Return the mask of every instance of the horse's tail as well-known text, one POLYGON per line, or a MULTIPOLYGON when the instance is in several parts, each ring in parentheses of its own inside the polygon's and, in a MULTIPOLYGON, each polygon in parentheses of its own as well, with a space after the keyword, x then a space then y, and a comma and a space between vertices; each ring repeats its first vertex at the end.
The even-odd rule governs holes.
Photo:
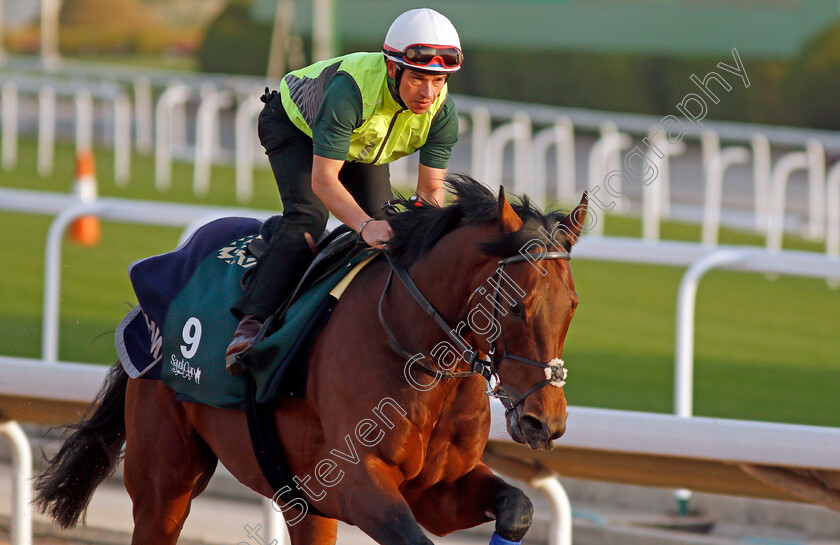
POLYGON ((63 528, 73 527, 83 518, 94 491, 115 469, 121 457, 121 449, 126 437, 125 414, 124 408, 128 376, 119 361, 109 372, 92 406, 97 408, 79 423, 67 428, 74 430, 54 457, 48 460, 49 466, 35 480, 35 504, 41 512, 47 513, 63 528))

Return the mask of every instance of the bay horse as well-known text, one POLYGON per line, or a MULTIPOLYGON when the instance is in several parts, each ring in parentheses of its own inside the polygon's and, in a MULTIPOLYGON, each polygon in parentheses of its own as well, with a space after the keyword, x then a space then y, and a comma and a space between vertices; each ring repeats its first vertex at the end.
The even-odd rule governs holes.
MULTIPOLYGON (((431 545, 420 526, 439 536, 494 520, 497 536, 518 543, 531 525, 533 507, 524 493, 493 474, 481 460, 491 426, 488 394, 500 397, 507 406, 507 430, 514 441, 547 450, 564 433, 567 414, 561 355, 565 337, 578 302, 568 261, 570 248, 578 240, 586 214, 586 193, 571 213, 541 212, 525 197, 512 206, 501 189, 498 195, 466 176, 447 178, 447 188, 456 198, 448 206, 417 205, 415 199, 400 199, 409 208, 388 218, 396 235, 389 243, 390 256, 429 305, 425 311, 407 285, 391 281, 392 263, 385 259, 373 259, 350 284, 310 350, 305 398, 280 398, 274 414, 287 460, 299 489, 323 516, 305 512, 299 505, 281 505, 293 544, 334 544, 339 520, 357 526, 380 544, 431 545), (433 361, 428 355, 447 347, 446 356, 433 361), (403 354, 426 354, 407 363, 403 354)), ((133 545, 176 543, 193 499, 203 492, 220 460, 240 482, 269 499, 276 495, 260 470, 250 441, 244 412, 176 401, 174 391, 156 380, 130 379, 118 362, 111 370, 87 418, 77 426, 36 482, 36 504, 64 527, 74 526, 83 516, 93 492, 124 456, 124 482, 133 503, 133 545)))

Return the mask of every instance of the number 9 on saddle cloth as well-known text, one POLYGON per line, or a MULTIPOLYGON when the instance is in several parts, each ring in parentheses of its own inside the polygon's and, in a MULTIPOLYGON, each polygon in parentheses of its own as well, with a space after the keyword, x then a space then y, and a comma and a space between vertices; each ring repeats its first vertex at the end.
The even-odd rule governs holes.
MULTIPOLYGON (((238 321, 228 309, 242 294, 242 283, 258 261, 253 252, 260 254, 261 232, 269 236, 273 221, 262 222, 248 218, 223 218, 201 227, 183 244, 174 251, 140 260, 129 266, 129 275, 139 303, 120 323, 116 332, 117 353, 123 366, 131 378, 160 379, 177 392, 179 400, 199 402, 222 408, 245 408, 246 378, 230 376, 225 370, 224 353, 238 321)), ((313 261, 287 307, 285 320, 277 320, 265 337, 252 351, 249 369, 257 384, 257 402, 270 403, 279 395, 302 395, 305 390, 306 358, 309 348, 337 302, 336 285, 376 255, 378 251, 357 246, 355 233, 343 226, 323 237, 319 245, 321 250, 313 261)))

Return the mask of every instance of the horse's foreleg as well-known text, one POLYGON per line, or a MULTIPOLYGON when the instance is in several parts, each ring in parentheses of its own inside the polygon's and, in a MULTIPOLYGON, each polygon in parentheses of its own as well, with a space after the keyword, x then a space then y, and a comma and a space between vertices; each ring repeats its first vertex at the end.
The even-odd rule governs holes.
POLYGON ((406 494, 417 520, 433 534, 442 536, 454 531, 472 527, 496 519, 496 532, 504 539, 513 542, 519 542, 531 526, 533 507, 530 501, 521 490, 510 485, 496 475, 482 462, 471 471, 453 482, 439 484, 414 494, 410 492, 406 494))
POLYGON ((363 531, 381 545, 434 545, 423 532, 407 503, 397 487, 395 469, 391 466, 379 460, 363 460, 356 471, 348 471, 341 482, 341 486, 334 489, 327 489, 329 494, 336 494, 337 518, 359 527, 363 531))
POLYGON ((217 460, 215 456, 185 420, 182 408, 174 399, 174 393, 157 381, 130 380, 127 388, 126 411, 125 486, 133 502, 134 531, 131 545, 167 545, 176 543, 189 511, 191 499, 203 491, 215 469, 217 460))
POLYGON ((292 524, 288 524, 290 520, 295 521, 295 517, 290 516, 287 520, 287 525, 292 545, 335 545, 337 538, 337 530, 338 524, 336 520, 321 517, 311 514, 307 514, 304 518, 292 524))

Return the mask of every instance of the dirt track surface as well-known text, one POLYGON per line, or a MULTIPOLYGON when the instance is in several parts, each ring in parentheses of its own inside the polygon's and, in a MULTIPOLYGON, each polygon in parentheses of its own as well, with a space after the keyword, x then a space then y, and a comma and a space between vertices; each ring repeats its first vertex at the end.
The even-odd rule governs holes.
MULTIPOLYGON (((33 531, 33 545, 129 545, 131 540, 131 535, 127 533, 106 531, 81 527, 63 531, 56 526, 36 522, 33 531)), ((0 517, 0 545, 10 545, 10 529, 8 517, 0 517)), ((179 545, 216 545, 211 542, 179 539, 179 545)))

